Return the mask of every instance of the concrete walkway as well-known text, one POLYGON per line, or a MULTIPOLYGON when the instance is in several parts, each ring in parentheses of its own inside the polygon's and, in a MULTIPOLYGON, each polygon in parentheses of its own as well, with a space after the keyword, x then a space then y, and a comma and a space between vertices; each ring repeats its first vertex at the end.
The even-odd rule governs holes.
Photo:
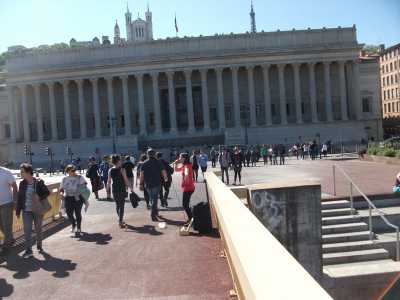
MULTIPOLYGON (((336 164, 342 167, 359 187, 362 191, 368 195, 373 195, 392 194, 392 187, 394 183, 396 174, 400 171, 399 166, 356 160, 335 161, 326 159, 320 160, 297 160, 291 157, 284 166, 279 166, 270 165, 264 166, 262 162, 259 162, 256 167, 245 167, 242 171, 242 184, 246 185, 250 184, 270 182, 276 180, 307 179, 314 179, 321 182, 322 192, 329 195, 333 195, 333 177, 332 166, 336 164)), ((336 180, 337 196, 341 197, 349 195, 349 184, 337 170, 336 175, 336 180)), ((233 171, 230 171, 230 183, 233 184, 233 171)), ((358 193, 353 194, 358 196, 358 193)))
MULTIPOLYGON (((34 250, 34 259, 21 259, 21 253, 12 253, 5 258, 0 258, 0 298, 4 297, 12 299, 229 299, 229 292, 233 285, 227 261, 219 256, 221 242, 218 236, 204 236, 194 235, 187 237, 179 237, 178 232, 179 227, 185 216, 180 208, 181 195, 178 187, 179 179, 174 176, 175 186, 171 191, 170 208, 160 212, 167 224, 167 229, 158 229, 158 223, 152 222, 143 201, 136 210, 127 202, 125 207, 126 213, 125 221, 130 226, 122 231, 118 226, 114 203, 91 199, 91 206, 87 214, 84 214, 82 229, 85 232, 81 238, 72 237, 69 226, 44 240, 45 255, 40 255, 34 250)), ((193 197, 193 203, 204 200, 205 194, 204 185, 200 182, 193 197)))

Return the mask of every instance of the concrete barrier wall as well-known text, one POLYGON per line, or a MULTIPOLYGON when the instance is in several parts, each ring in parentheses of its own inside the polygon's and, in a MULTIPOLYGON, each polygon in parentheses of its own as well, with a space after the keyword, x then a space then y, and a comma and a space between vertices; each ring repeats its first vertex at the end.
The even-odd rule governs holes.
MULTIPOLYGON (((60 211, 61 203, 59 195, 59 189, 60 183, 54 183, 52 184, 48 184, 47 186, 50 192, 48 199, 51 206, 51 210, 46 213, 43 218, 44 223, 53 220, 59 215, 60 211)), ((14 210, 13 217, 13 233, 19 232, 23 230, 23 224, 22 217, 21 215, 18 219, 14 210)), ((0 230, 0 241, 4 240, 4 235, 0 230)))
POLYGON ((238 293, 240 299, 328 299, 332 299, 329 295, 318 283, 277 240, 228 187, 212 172, 206 172, 207 191, 215 224, 221 234, 238 293))

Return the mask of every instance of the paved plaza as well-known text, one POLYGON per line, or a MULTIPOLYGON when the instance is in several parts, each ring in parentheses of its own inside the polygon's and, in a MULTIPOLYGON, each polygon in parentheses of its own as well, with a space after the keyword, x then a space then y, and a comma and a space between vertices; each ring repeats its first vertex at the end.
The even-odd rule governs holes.
MULTIPOLYGON (((25 260, 20 257, 21 253, 9 255, 5 260, 0 257, 0 298, 5 297, 12 299, 162 299, 229 299, 229 291, 234 288, 226 259, 219 257, 221 242, 218 236, 201 236, 194 234, 188 237, 180 237, 178 233, 179 226, 185 219, 180 207, 181 203, 181 194, 178 179, 174 177, 175 184, 171 192, 170 206, 168 210, 161 210, 160 214, 164 217, 167 224, 166 229, 159 229, 157 223, 151 222, 149 214, 142 201, 139 208, 133 209, 128 201, 125 208, 126 214, 125 221, 130 226, 125 230, 119 229, 115 209, 115 203, 91 199, 91 205, 87 214, 83 214, 83 236, 79 239, 72 237, 69 226, 44 240, 44 248, 47 253, 43 257, 34 251, 35 258, 25 260)), ((193 203, 204 199, 204 183, 198 183, 193 198, 193 203)))

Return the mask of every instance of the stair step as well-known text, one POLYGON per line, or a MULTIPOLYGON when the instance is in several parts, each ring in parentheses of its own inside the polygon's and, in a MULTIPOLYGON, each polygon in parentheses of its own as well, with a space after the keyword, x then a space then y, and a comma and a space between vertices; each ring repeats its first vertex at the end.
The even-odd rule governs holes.
POLYGON ((346 242, 327 244, 323 244, 322 247, 322 252, 325 253, 339 252, 352 251, 381 248, 381 246, 373 241, 369 240, 366 240, 362 241, 358 241, 346 242))
POLYGON ((355 209, 347 208, 341 208, 337 209, 333 209, 321 210, 321 215, 322 217, 337 216, 348 215, 355 214, 355 209))
POLYGON ((362 222, 357 222, 355 223, 338 224, 334 225, 323 225, 322 228, 322 234, 345 233, 348 232, 352 232, 363 231, 368 230, 368 226, 366 223, 362 222))
POLYGON ((334 201, 329 201, 321 202, 321 205, 322 209, 326 210, 327 209, 332 209, 345 208, 349 208, 350 206, 350 201, 346 200, 336 200, 334 201))
POLYGON ((323 265, 338 264, 349 263, 354 262, 367 261, 385 259, 389 258, 389 253, 385 249, 379 248, 381 249, 372 249, 352 251, 342 252, 331 253, 327 253, 323 254, 323 265))
POLYGON ((363 231, 359 232, 342 233, 332 234, 323 234, 322 237, 322 242, 323 244, 336 243, 347 242, 356 241, 369 240, 369 231, 363 231))
POLYGON ((355 277, 360 278, 360 276, 372 275, 377 276, 380 274, 396 274, 400 273, 400 262, 397 262, 390 259, 385 259, 381 260, 378 260, 359 262, 348 263, 342 264, 329 265, 322 267, 325 274, 332 278, 350 278, 355 277))
POLYGON ((361 217, 358 215, 345 215, 343 216, 339 216, 323 217, 322 220, 322 225, 332 225, 350 223, 357 222, 361 220, 361 217))

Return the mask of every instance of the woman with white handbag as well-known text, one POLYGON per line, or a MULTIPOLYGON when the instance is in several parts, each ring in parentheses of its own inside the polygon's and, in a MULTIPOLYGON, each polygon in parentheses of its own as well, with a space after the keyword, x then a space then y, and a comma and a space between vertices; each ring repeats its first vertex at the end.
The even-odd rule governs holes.
POLYGON ((64 197, 64 202, 65 208, 68 218, 71 222, 72 228, 71 232, 76 234, 74 235, 79 238, 81 234, 82 210, 83 205, 85 204, 85 210, 87 210, 88 202, 82 194, 82 187, 86 187, 87 183, 83 176, 77 174, 76 169, 74 165, 68 165, 65 170, 67 174, 62 180, 60 187, 60 192, 64 197))
POLYGON ((17 203, 16 212, 17 217, 19 218, 22 212, 24 232, 26 242, 25 246, 26 250, 22 257, 28 258, 33 256, 32 247, 32 224, 34 224, 38 251, 42 254, 44 252, 42 246, 42 231, 43 215, 52 208, 51 207, 47 199, 50 193, 43 180, 33 177, 33 169, 30 164, 25 163, 20 166, 21 176, 22 180, 19 185, 18 199, 17 203))

